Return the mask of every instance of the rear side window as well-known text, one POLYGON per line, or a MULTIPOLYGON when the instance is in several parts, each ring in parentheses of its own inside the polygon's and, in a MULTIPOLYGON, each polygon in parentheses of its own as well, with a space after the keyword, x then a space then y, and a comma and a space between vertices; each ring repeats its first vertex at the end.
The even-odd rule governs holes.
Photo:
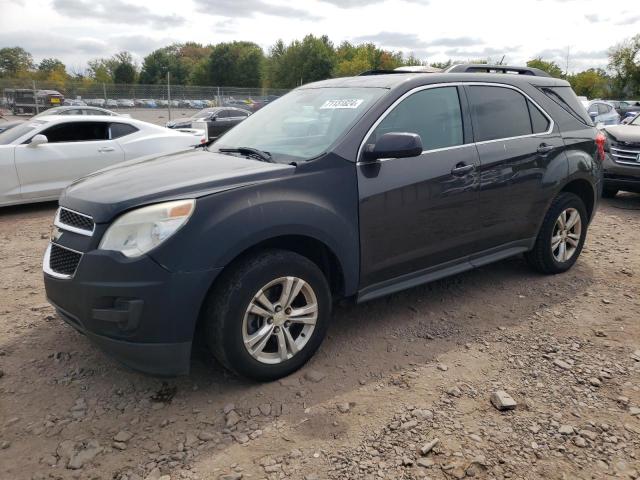
POLYGON ((587 125, 593 126, 593 122, 582 104, 573 91, 571 87, 567 86, 562 86, 558 87, 538 87, 544 93, 552 100, 564 109, 578 120, 587 125))
POLYGON ((110 126, 110 138, 115 139, 120 138, 138 131, 138 129, 132 125, 121 123, 112 123, 110 126))
POLYGON ((608 105, 604 104, 598 104, 598 113, 600 114, 604 114, 609 113, 610 109, 610 108, 608 105))
POLYGON ((62 124, 55 125, 42 132, 47 138, 49 143, 92 141, 104 140, 108 139, 108 131, 107 124, 102 122, 71 122, 62 124))
POLYGON ((486 86, 470 86, 469 92, 475 140, 478 142, 498 139, 515 137, 533 134, 532 126, 526 97, 513 89, 500 87, 486 86))
POLYGON ((393 132, 404 132, 415 133, 421 136, 424 151, 460 145, 464 143, 463 136, 463 125, 459 97, 456 87, 441 87, 419 91, 409 96, 396 106, 382 121, 376 128, 366 143, 370 144, 375 142, 382 134, 393 132))

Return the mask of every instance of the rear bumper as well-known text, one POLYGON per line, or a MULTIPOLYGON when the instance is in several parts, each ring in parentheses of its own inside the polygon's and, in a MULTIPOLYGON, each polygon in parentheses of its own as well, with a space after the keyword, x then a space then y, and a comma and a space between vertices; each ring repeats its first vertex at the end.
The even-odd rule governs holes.
POLYGON ((118 361, 136 370, 156 375, 175 375, 189 373, 192 340, 202 304, 213 281, 221 269, 174 273, 167 270, 146 256, 135 259, 128 259, 118 253, 95 250, 84 253, 73 278, 57 278, 45 272, 44 279, 47 298, 66 322, 82 333, 118 361))

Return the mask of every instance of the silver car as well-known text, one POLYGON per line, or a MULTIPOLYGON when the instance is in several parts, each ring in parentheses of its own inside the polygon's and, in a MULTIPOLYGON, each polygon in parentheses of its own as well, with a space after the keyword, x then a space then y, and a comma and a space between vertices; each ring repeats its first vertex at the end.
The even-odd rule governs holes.
POLYGON ((620 123, 620 116, 612 104, 608 102, 599 100, 594 100, 588 103, 587 111, 595 124, 610 125, 616 125, 620 123))

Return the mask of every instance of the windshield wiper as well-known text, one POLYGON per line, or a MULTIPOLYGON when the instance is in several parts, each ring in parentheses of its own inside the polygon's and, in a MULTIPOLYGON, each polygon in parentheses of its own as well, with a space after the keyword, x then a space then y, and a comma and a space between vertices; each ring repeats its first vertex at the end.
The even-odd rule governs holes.
POLYGON ((270 153, 257 149, 249 147, 239 147, 235 148, 219 148, 217 152, 224 153, 239 153, 246 156, 258 159, 259 160, 270 163, 274 163, 274 162, 270 153))

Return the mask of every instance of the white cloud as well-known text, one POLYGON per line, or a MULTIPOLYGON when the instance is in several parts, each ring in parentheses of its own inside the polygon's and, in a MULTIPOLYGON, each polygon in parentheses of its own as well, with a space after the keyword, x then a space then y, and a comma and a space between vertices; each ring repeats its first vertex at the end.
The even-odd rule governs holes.
POLYGON ((32 52, 36 58, 57 57, 72 65, 84 65, 89 58, 111 55, 122 49, 131 49, 138 59, 155 48, 173 42, 197 41, 204 44, 235 40, 255 41, 266 50, 280 37, 286 42, 303 37, 307 34, 328 35, 336 44, 345 41, 371 41, 383 47, 414 53, 430 61, 444 61, 451 57, 462 59, 490 56, 495 59, 506 55, 507 62, 519 64, 540 55, 565 67, 567 47, 570 48, 570 70, 606 66, 606 49, 637 33, 638 12, 629 10, 636 0, 610 1, 603 16, 601 0, 522 0, 516 3, 505 0, 485 0, 481 2, 457 2, 438 0, 301 0, 294 2, 283 0, 157 0, 152 3, 135 0, 31 0, 24 2, 1 0, 0 47, 19 45, 32 52))

